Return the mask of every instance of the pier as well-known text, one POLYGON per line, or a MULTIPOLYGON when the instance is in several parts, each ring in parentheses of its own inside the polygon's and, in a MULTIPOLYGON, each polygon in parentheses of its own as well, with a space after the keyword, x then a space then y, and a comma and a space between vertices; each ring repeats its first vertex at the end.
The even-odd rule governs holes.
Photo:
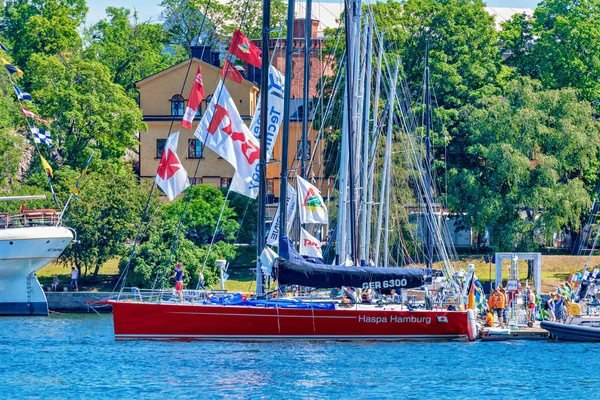
POLYGON ((109 305, 96 305, 92 308, 87 302, 93 302, 107 300, 114 293, 106 292, 45 292, 49 310, 64 313, 94 313, 95 311, 103 313, 108 313, 112 311, 112 307, 109 305))

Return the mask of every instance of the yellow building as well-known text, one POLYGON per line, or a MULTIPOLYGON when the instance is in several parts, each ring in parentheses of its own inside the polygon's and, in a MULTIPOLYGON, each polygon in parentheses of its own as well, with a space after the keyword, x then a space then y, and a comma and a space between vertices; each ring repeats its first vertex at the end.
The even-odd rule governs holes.
MULTIPOLYGON (((201 142, 194 137, 193 133, 209 103, 221 77, 220 72, 218 53, 210 51, 210 47, 192 47, 192 62, 182 95, 180 94, 190 61, 189 59, 135 83, 140 95, 140 106, 149 130, 140 133, 140 178, 154 178, 161 158, 164 145, 169 132, 180 131, 178 147, 178 154, 189 175, 192 184, 206 183, 218 187, 227 187, 230 183, 234 171, 231 165, 208 148, 201 151, 201 142), (199 108, 191 130, 181 127, 180 124, 198 65, 201 66, 205 96, 199 108), (200 160, 198 174, 193 175, 200 160)), ((227 79, 226 86, 235 102, 244 121, 249 124, 257 104, 259 89, 256 85, 245 79, 241 85, 227 79)), ((270 204, 278 201, 281 152, 281 131, 273 150, 273 157, 267 168, 267 190, 270 204)), ((289 146, 289 168, 293 170, 300 167, 299 146, 301 127, 301 116, 292 116, 289 146)), ((316 141, 317 132, 309 131, 309 140, 310 154, 316 154, 311 179, 324 189, 322 195, 327 196, 327 186, 331 187, 331 182, 326 182, 319 177, 323 174, 322 145, 314 151, 313 145, 316 141)))

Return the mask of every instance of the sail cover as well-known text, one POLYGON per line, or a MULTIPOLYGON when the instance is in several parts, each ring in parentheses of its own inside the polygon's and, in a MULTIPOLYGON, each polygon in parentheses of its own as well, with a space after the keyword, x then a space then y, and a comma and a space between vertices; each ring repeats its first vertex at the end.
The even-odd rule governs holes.
POLYGON ((279 245, 278 272, 277 278, 280 284, 294 284, 317 288, 332 288, 346 286, 352 286, 364 288, 371 288, 377 290, 402 289, 420 287, 425 283, 425 279, 433 274, 431 270, 420 268, 386 268, 326 265, 318 260, 306 260, 298 254, 288 237, 281 235, 279 245))

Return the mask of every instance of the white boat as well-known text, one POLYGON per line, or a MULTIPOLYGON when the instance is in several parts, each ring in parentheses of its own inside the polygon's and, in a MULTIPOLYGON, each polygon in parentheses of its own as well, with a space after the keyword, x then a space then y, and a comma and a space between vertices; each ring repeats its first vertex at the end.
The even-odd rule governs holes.
MULTIPOLYGON (((69 228, 60 226, 59 214, 55 210, 46 209, 42 210, 23 210, 18 214, 0 213, 0 315, 48 315, 47 299, 35 273, 40 269, 57 259, 74 238, 74 232, 69 228)), ((15 200, 31 200, 31 197, 3 197, 0 201, 15 200)))

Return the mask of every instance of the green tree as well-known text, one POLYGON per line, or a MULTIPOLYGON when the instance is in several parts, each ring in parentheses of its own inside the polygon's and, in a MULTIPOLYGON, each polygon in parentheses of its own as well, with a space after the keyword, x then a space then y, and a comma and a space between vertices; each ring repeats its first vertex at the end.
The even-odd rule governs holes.
POLYGON ((565 229, 572 232, 578 231, 591 202, 589 190, 596 184, 599 164, 600 138, 598 124, 588 103, 579 101, 573 89, 543 90, 539 82, 526 79, 512 80, 507 84, 504 96, 492 96, 462 110, 462 122, 469 133, 463 153, 463 168, 453 168, 450 172, 449 202, 451 210, 469 215, 471 226, 482 235, 486 227, 492 227, 492 239, 498 250, 533 249, 544 241, 544 236, 565 229))
POLYGON ((571 1, 567 0, 545 0, 538 5, 531 19, 518 15, 504 25, 502 38, 506 45, 506 50, 509 55, 506 64, 517 68, 518 72, 539 79, 547 88, 556 89, 570 87, 575 88, 580 98, 594 103, 600 100, 600 32, 600 1, 596 0, 571 1))
MULTIPOLYGON (((172 264, 180 260, 184 265, 185 273, 184 284, 194 287, 198 277, 198 270, 203 268, 209 249, 211 239, 225 199, 221 191, 209 185, 196 185, 186 189, 190 192, 183 197, 163 207, 160 216, 154 216, 162 220, 151 232, 149 239, 139 247, 130 265, 127 284, 142 287, 163 287, 168 285, 166 278, 172 273, 173 265, 168 265, 169 258, 172 264), (189 194, 190 198, 181 230, 175 242, 178 223, 189 194), (174 254, 170 256, 173 248, 174 254)), ((235 255, 235 247, 222 239, 213 243, 206 265, 204 275, 208 283, 217 282, 218 276, 215 260, 220 259, 232 260, 235 255)), ((227 205, 223 212, 220 228, 228 242, 232 241, 234 234, 239 227, 234 211, 227 205)), ((128 257, 121 260, 119 266, 122 272, 128 262, 128 257)))
MULTIPOLYGON (((227 3, 231 10, 231 23, 226 29, 225 33, 232 35, 234 31, 238 26, 245 36, 251 39, 260 39, 262 36, 262 9, 263 1, 259 0, 229 0, 227 3)), ((282 0, 274 0, 270 2, 271 10, 271 17, 270 26, 272 30, 277 28, 282 25, 286 26, 287 7, 282 0)))
POLYGON ((4 4, 4 11, 2 21, 6 27, 5 32, 12 46, 15 62, 20 65, 25 65, 32 54, 38 53, 54 55, 67 51, 77 51, 81 46, 81 38, 77 30, 83 23, 88 9, 85 0, 7 0, 4 4))
POLYGON ((126 148, 134 146, 137 142, 135 136, 138 131, 145 129, 145 125, 142 121, 142 114, 135 101, 128 97, 122 87, 112 82, 109 70, 97 61, 85 60, 78 56, 53 56, 33 54, 25 71, 31 71, 30 93, 36 100, 36 107, 31 110, 51 120, 51 130, 57 150, 57 157, 68 165, 80 167, 87 161, 91 150, 98 150, 97 157, 116 160, 124 155, 126 148))
MULTIPOLYGON (((97 276, 99 268, 107 261, 117 256, 121 256, 127 251, 126 243, 133 239, 138 226, 143 204, 147 198, 147 191, 139 184, 135 175, 128 168, 115 168, 99 161, 98 163, 93 162, 89 173, 83 181, 80 190, 80 200, 72 200, 64 221, 65 225, 75 229, 79 243, 70 246, 64 253, 62 259, 65 263, 76 266, 82 275, 86 275, 89 269, 93 269, 93 277, 97 276)), ((74 179, 70 179, 69 187, 73 185, 74 179)), ((75 177, 78 173, 72 173, 71 178, 75 177)))
POLYGON ((130 97, 137 100, 139 95, 135 88, 136 82, 150 75, 167 68, 181 60, 182 50, 173 46, 170 53, 165 51, 165 45, 167 41, 167 33, 160 24, 142 23, 138 22, 136 15, 131 16, 131 11, 125 8, 107 7, 107 17, 86 30, 87 46, 85 52, 87 59, 101 61, 110 71, 112 81, 122 86, 130 97))
POLYGON ((26 132, 25 128, 23 128, 24 120, 21 116, 22 114, 15 96, 13 88, 5 74, 3 72, 0 78, 0 149, 1 159, 0 174, 0 190, 8 188, 8 185, 14 182, 19 175, 22 160, 27 158, 25 155, 26 151, 26 147, 24 135, 20 132, 26 132))

